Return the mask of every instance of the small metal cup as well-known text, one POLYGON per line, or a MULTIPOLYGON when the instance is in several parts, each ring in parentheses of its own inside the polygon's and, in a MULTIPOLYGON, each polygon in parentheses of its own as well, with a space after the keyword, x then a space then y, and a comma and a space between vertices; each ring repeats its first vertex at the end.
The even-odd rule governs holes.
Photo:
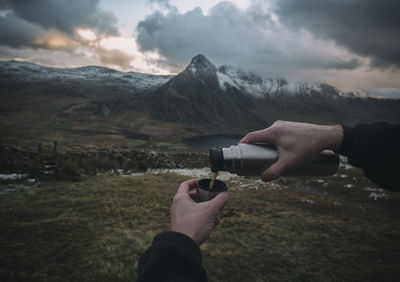
POLYGON ((202 178, 204 179, 199 179, 196 184, 196 192, 197 190, 196 200, 197 202, 201 202, 208 201, 212 199, 218 194, 221 192, 229 190, 228 189, 228 185, 226 182, 219 180, 215 180, 214 186, 212 190, 209 189, 209 185, 212 179, 210 178, 202 178))

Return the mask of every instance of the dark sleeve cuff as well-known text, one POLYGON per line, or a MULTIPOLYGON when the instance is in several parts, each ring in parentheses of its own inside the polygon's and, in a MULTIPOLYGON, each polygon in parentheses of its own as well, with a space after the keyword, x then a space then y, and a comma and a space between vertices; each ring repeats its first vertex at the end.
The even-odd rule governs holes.
POLYGON ((201 252, 197 244, 189 237, 181 233, 169 231, 158 234, 153 240, 152 244, 150 247, 141 257, 138 264, 138 282, 162 281, 167 282, 185 282, 189 281, 194 282, 203 282, 207 281, 207 275, 202 264, 201 252))
POLYGON ((152 245, 156 244, 160 242, 166 242, 179 244, 179 245, 184 247, 192 252, 198 257, 201 259, 201 252, 199 247, 193 239, 192 239, 188 236, 182 233, 172 231, 168 231, 159 234, 155 236, 153 240, 152 245))
POLYGON ((352 151, 354 140, 354 132, 353 128, 343 125, 341 125, 343 129, 343 136, 341 145, 338 151, 336 152, 339 154, 348 157, 350 156, 352 151))
POLYGON ((342 143, 337 153, 346 156, 350 164, 357 167, 362 168, 366 177, 379 186, 383 188, 399 192, 400 188, 398 174, 398 168, 400 156, 400 126, 391 124, 384 122, 370 124, 358 124, 351 128, 343 125, 343 136, 342 143))

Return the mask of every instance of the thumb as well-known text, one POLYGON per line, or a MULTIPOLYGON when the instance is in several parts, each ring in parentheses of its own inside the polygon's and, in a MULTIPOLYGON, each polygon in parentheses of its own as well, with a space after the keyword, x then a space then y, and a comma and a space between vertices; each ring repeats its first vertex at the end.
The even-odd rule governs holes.
POLYGON ((281 176, 286 170, 285 165, 283 161, 279 159, 276 163, 272 164, 269 168, 264 171, 261 176, 262 180, 266 182, 269 181, 273 180, 281 176))
POLYGON ((221 192, 215 197, 211 200, 209 201, 210 209, 213 213, 218 214, 228 202, 229 198, 229 194, 226 192, 221 192))

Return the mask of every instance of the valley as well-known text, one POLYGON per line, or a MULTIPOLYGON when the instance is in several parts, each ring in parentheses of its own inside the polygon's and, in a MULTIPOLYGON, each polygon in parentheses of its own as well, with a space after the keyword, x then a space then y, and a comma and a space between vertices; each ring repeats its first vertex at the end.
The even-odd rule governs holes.
POLYGON ((353 93, 344 93, 332 86, 323 83, 314 85, 288 82, 284 79, 274 79, 262 78, 250 73, 246 73, 228 66, 215 67, 204 55, 195 56, 185 70, 175 76, 159 76, 135 73, 125 73, 100 67, 86 67, 74 69, 61 69, 49 68, 24 62, 2 61, 0 65, 0 142, 4 144, 18 144, 22 146, 34 146, 39 142, 49 142, 58 141, 60 147, 107 147, 129 145, 161 143, 182 144, 185 138, 216 134, 242 136, 253 130, 264 128, 276 120, 291 120, 327 124, 340 123, 351 125, 362 122, 388 121, 394 123, 400 123, 400 100, 377 99, 369 97, 358 97, 353 93))

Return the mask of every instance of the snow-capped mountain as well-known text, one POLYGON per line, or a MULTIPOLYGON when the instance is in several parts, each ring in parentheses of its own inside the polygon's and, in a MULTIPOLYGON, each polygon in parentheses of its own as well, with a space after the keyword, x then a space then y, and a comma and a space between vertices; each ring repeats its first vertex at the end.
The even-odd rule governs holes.
POLYGON ((183 71, 160 87, 152 92, 142 96, 140 101, 135 100, 132 107, 136 105, 142 105, 155 119, 172 122, 177 122, 194 125, 199 124, 217 128, 241 127, 246 128, 254 127, 259 128, 265 125, 268 120, 282 119, 301 120, 327 120, 347 122, 355 117, 362 120, 393 113, 393 106, 395 102, 386 102, 387 111, 382 109, 375 100, 367 99, 360 99, 354 96, 350 99, 333 86, 326 84, 289 83, 284 79, 267 79, 226 66, 216 67, 204 55, 196 55, 183 71))
MULTIPOLYGON (((362 89, 357 89, 347 92, 340 91, 340 90, 324 83, 311 84, 303 82, 292 82, 288 81, 284 78, 265 78, 249 72, 245 72, 228 65, 217 67, 213 64, 203 55, 199 54, 193 58, 189 65, 177 76, 180 77, 195 77, 208 83, 218 83, 218 89, 225 93, 229 88, 233 88, 243 93, 257 97, 273 96, 278 95, 306 95, 317 94, 326 95, 326 85, 334 90, 335 94, 344 97, 355 97, 366 98, 373 95, 369 95, 369 92, 362 89)), ((156 75, 133 72, 122 72, 104 67, 94 66, 90 66, 75 68, 55 68, 43 66, 28 62, 16 61, 0 61, 0 79, 9 79, 20 81, 32 81, 36 82, 41 81, 57 81, 63 83, 67 81, 83 81, 86 83, 97 83, 111 85, 117 90, 123 89, 123 92, 148 92, 156 89, 167 83, 167 82, 176 75, 156 75)))
POLYGON ((235 69, 230 66, 224 65, 219 68, 217 74, 219 82, 220 88, 224 91, 226 91, 227 87, 234 87, 241 91, 254 96, 259 97, 263 97, 266 95, 287 94, 300 93, 309 93, 311 89, 317 90, 317 86, 309 86, 308 84, 299 82, 300 83, 290 83, 283 79, 279 79, 263 78, 254 74, 250 73, 246 73, 240 70, 235 69))
POLYGON ((229 88, 233 88, 243 93, 261 98, 267 96, 271 97, 278 95, 333 95, 345 97, 354 97, 367 98, 368 94, 363 89, 356 89, 349 92, 344 92, 332 86, 325 83, 316 83, 312 84, 300 81, 301 82, 290 82, 283 78, 264 78, 253 73, 240 70, 228 65, 223 65, 218 68, 209 61, 205 56, 200 54, 194 57, 190 63, 182 73, 183 74, 188 74, 198 78, 206 76, 217 80, 220 90, 224 92, 228 91, 229 88))
MULTIPOLYGON (((83 81, 86 83, 100 83, 114 86, 116 90, 122 88, 129 92, 146 92, 154 90, 167 83, 170 79, 175 77, 180 79, 186 77, 191 77, 215 86, 218 91, 226 92, 230 88, 234 88, 243 93, 257 97, 261 97, 288 94, 288 95, 301 94, 322 93, 320 84, 311 85, 303 82, 289 82, 285 79, 281 79, 263 78, 252 73, 247 73, 227 65, 224 65, 218 68, 209 61, 205 56, 200 54, 194 57, 186 69, 176 76, 172 75, 155 75, 132 72, 122 72, 103 67, 95 66, 91 66, 76 68, 54 68, 42 66, 28 62, 10 61, 0 61, 0 78, 27 81, 58 81, 61 83, 68 81, 83 81)), ((338 95, 344 95, 337 89, 338 95)))
POLYGON ((165 121, 169 121, 173 122, 177 121, 192 124, 224 125, 227 123, 237 124, 244 116, 246 120, 253 119, 257 119, 252 113, 246 110, 254 107, 252 97, 235 89, 231 88, 225 91, 221 90, 217 74, 217 68, 206 58, 202 55, 198 55, 193 58, 190 63, 184 70, 157 89, 152 92, 142 96, 140 102, 133 103, 133 105, 143 105, 146 110, 150 112, 153 118, 165 121))
MULTIPOLYGON (((186 68, 179 76, 186 77, 190 77, 209 82, 218 82, 219 89, 223 92, 227 92, 229 88, 233 88, 243 93, 257 97, 273 96, 278 95, 289 95, 300 94, 304 95, 318 92, 322 94, 321 84, 310 84, 303 82, 289 82, 285 79, 281 79, 263 78, 257 75, 240 70, 227 65, 223 65, 218 68, 209 61, 205 56, 200 54, 194 57, 190 63, 186 68)), ((337 94, 342 94, 338 89, 337 94)))
POLYGON ((165 75, 155 75, 132 72, 122 72, 103 67, 95 66, 91 66, 76 68, 54 68, 42 66, 28 62, 10 61, 0 61, 0 77, 5 78, 20 79, 26 81, 65 80, 83 80, 87 82, 96 82, 114 84, 124 85, 136 91, 148 91, 157 88, 169 80, 173 76, 165 75))
MULTIPOLYGON (((15 109, 27 101, 35 101, 35 97, 42 96, 38 101, 46 101, 49 106, 58 104, 61 96, 64 107, 46 107, 49 116, 57 117, 61 124, 67 119, 79 119, 83 115, 89 116, 88 120, 96 116, 112 121, 114 117, 118 120, 114 125, 125 119, 117 116, 130 113, 134 116, 140 116, 146 120, 184 125, 191 130, 198 127, 206 128, 206 132, 241 132, 264 127, 269 123, 277 119, 297 120, 315 122, 341 122, 347 124, 362 121, 388 120, 400 123, 398 112, 400 100, 387 101, 370 98, 359 98, 359 92, 350 98, 334 87, 327 84, 309 84, 302 82, 295 83, 280 79, 265 78, 224 65, 218 68, 202 55, 196 55, 183 71, 173 76, 161 76, 129 72, 122 72, 102 67, 92 66, 72 69, 50 68, 24 62, 0 61, 0 100, 15 104, 15 109)), ((9 110, 4 106, 3 111, 9 110)))

